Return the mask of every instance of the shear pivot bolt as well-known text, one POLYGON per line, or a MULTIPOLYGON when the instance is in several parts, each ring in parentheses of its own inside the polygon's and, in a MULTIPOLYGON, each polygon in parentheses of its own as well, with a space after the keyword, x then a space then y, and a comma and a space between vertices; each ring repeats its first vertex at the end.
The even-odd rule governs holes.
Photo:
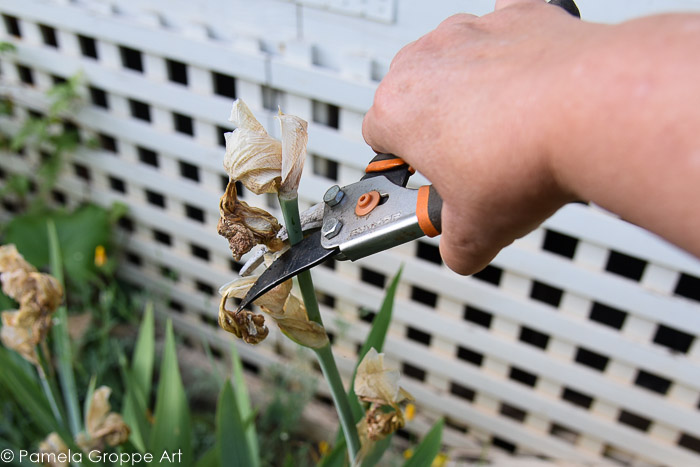
POLYGON ((337 184, 328 189, 324 195, 323 200, 329 207, 333 207, 340 203, 344 195, 344 193, 337 184))
POLYGON ((335 218, 328 218, 324 220, 321 231, 325 238, 330 239, 336 236, 340 231, 343 225, 341 221, 335 218))

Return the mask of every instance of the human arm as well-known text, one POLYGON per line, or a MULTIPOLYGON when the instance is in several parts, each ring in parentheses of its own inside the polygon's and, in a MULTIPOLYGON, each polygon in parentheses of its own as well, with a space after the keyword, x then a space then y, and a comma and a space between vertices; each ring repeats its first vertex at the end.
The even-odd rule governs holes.
POLYGON ((460 273, 473 273, 484 267, 503 247, 532 230, 564 204, 576 200, 592 201, 666 238, 693 253, 700 255, 700 146, 700 60, 695 58, 700 47, 700 15, 668 15, 645 18, 613 26, 582 22, 539 0, 498 1, 496 12, 480 18, 461 14, 444 21, 436 30, 401 50, 377 91, 374 104, 366 116, 363 130, 366 140, 377 151, 398 154, 430 179, 444 198, 441 252, 448 266, 460 273))

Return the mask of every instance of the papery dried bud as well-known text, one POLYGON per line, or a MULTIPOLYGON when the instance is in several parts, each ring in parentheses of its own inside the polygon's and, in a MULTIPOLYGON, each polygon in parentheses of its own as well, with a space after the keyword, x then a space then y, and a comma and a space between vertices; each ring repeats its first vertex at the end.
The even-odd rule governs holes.
POLYGON ((289 338, 296 343, 303 346, 313 348, 322 348, 330 342, 323 326, 318 323, 309 320, 306 309, 302 301, 293 294, 289 294, 282 312, 275 312, 264 307, 262 309, 273 317, 281 331, 289 338))
POLYGON ((411 396, 400 388, 398 382, 400 375, 399 370, 386 368, 384 364, 384 354, 378 354, 375 348, 371 348, 358 366, 354 384, 354 391, 362 400, 377 402, 389 405, 393 405, 407 398, 411 396))
POLYGON ((254 132, 267 134, 263 126, 259 123, 243 100, 238 99, 234 101, 229 119, 238 128, 249 130, 254 132))
POLYGON ((47 459, 50 461, 43 464, 43 465, 51 467, 68 467, 69 465, 68 458, 69 460, 69 449, 58 434, 52 431, 47 437, 47 438, 39 443, 39 452, 44 455, 40 456, 42 460, 47 459), (61 462, 60 459, 65 459, 65 462, 61 462))
POLYGON ((6 311, 1 313, 2 327, 0 330, 0 339, 5 346, 17 352, 26 360, 35 365, 38 365, 38 358, 35 349, 35 343, 32 337, 31 327, 23 327, 18 325, 17 318, 20 312, 16 311, 6 311))
POLYGON ((281 249, 285 244, 276 236, 281 227, 276 218, 261 208, 251 207, 246 203, 238 199, 234 180, 229 180, 225 194, 221 197, 219 206, 220 217, 217 229, 219 234, 227 238, 233 257, 237 261, 257 244, 265 244, 272 252, 281 249))
POLYGON ((221 328, 250 344, 256 344, 264 340, 269 333, 269 329, 265 325, 264 317, 247 310, 243 310, 239 312, 230 311, 225 308, 226 302, 230 295, 228 293, 224 293, 220 302, 219 309, 218 321, 221 328))
POLYGON ((281 185, 279 191, 280 195, 289 199, 296 197, 297 192, 304 165, 306 154, 306 148, 308 141, 307 122, 298 117, 284 114, 280 111, 276 118, 279 120, 281 129, 282 149, 281 185))
POLYGON ((400 410, 385 412, 381 410, 381 404, 372 404, 366 415, 358 424, 358 431, 362 440, 373 442, 380 441, 390 434, 405 426, 405 420, 400 410))
POLYGON ((80 433, 77 439, 77 443, 85 450, 102 449, 105 443, 111 446, 116 446, 127 441, 129 436, 130 430, 120 415, 111 411, 111 406, 108 401, 112 390, 106 386, 102 386, 95 390, 90 401, 87 412, 85 416, 85 433, 80 433))
MULTIPOLYGON (((255 300, 253 304, 260 306, 272 311, 272 313, 277 313, 281 312, 290 293, 292 288, 292 280, 288 280, 275 287, 255 300)), ((260 276, 255 275, 238 278, 224 285, 219 289, 219 293, 223 296, 243 299, 247 293, 260 276)))

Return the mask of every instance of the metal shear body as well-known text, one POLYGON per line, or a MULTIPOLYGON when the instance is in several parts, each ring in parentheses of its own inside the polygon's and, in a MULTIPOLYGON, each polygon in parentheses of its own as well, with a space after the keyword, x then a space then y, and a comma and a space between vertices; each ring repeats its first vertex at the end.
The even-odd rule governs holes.
POLYGON ((271 264, 259 278, 240 304, 237 310, 242 310, 260 296, 282 282, 330 258, 354 261, 426 235, 433 237, 440 234, 442 200, 432 185, 423 186, 416 190, 405 187, 414 170, 400 158, 389 154, 377 154, 368 165, 361 180, 341 188, 335 185, 327 190, 322 203, 317 204, 301 215, 306 218, 306 225, 314 227, 303 240, 292 247, 271 264))

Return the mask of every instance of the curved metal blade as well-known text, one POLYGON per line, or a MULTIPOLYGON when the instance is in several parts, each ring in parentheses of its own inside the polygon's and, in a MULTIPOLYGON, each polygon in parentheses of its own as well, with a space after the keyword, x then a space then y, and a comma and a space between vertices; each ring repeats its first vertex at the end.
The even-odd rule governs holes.
POLYGON ((261 275, 253 286, 248 292, 238 307, 237 312, 241 310, 265 293, 283 282, 337 254, 339 250, 322 248, 320 240, 322 234, 318 231, 305 238, 273 262, 271 266, 261 275))

